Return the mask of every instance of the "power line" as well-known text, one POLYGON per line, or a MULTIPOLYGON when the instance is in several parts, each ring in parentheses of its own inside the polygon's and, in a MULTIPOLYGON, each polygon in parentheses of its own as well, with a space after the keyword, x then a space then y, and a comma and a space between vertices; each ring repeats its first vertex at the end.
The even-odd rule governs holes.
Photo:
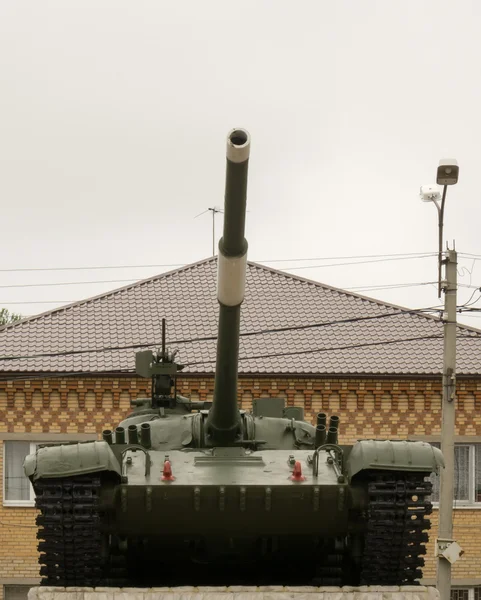
MULTIPOLYGON (((333 263, 325 265, 307 265, 296 267, 284 267, 287 271, 317 268, 324 268, 338 266, 351 266, 361 264, 366 264, 390 261, 405 260, 420 258, 427 258, 436 254, 434 253, 428 254, 412 253, 407 254, 391 255, 364 255, 367 256, 384 256, 385 258, 373 260, 360 261, 341 263, 333 263)), ((70 282, 58 282, 30 284, 14 284, 0 285, 0 289, 61 286, 118 283, 132 283, 137 281, 137 279, 120 279, 118 280, 105 280, 70 282)), ((146 265, 116 266, 75 267, 69 268, 60 267, 40 269, 0 269, 0 272, 27 271, 48 271, 121 268, 161 267, 174 266, 186 266, 184 265, 165 264, 163 265, 146 265)), ((419 282, 416 283, 378 285, 344 288, 347 290, 367 290, 374 291, 386 289, 393 289, 405 287, 411 287, 427 285, 431 285, 431 282, 419 282)), ((33 304, 67 304, 76 302, 76 300, 45 300, 41 301, 4 301, 0 303, 4 305, 33 304)), ((308 260, 331 260, 343 257, 332 257, 328 259, 319 258, 313 259, 308 258, 304 259, 280 259, 268 261, 258 261, 261 262, 280 262, 308 260)), ((355 257, 344 257, 347 258, 357 258, 355 257)))
MULTIPOLYGON (((343 287, 342 289, 346 291, 377 291, 391 289, 398 289, 406 287, 417 287, 429 285, 434 285, 438 282, 413 282, 415 283, 383 284, 367 286, 343 287)), ((110 280, 60 283, 35 284, 17 285, 10 285, 0 286, 0 288, 31 287, 54 286, 82 284, 129 282, 134 282, 138 280, 131 279, 127 280, 110 280)), ((23 301, 0 301, 0 305, 34 304, 70 304, 80 301, 77 299, 65 299, 61 300, 23 301)), ((458 287, 462 287, 476 290, 480 287, 466 284, 458 284, 458 287)), ((88 301, 88 298, 83 301, 88 301)))
POLYGON ((476 287, 472 293, 470 297, 464 304, 459 307, 461 309, 466 308, 475 304, 481 299, 481 294, 475 301, 471 302, 476 292, 481 292, 481 288, 477 287, 476 287))
POLYGON ((349 287, 343 287, 342 289, 349 291, 361 291, 359 290, 371 291, 389 289, 395 289, 409 287, 413 287, 431 285, 438 284, 434 281, 432 282, 421 282, 409 283, 389 284, 383 285, 383 284, 367 286, 349 287))
POLYGON ((458 283, 457 285, 458 287, 462 287, 470 289, 474 289, 475 290, 479 289, 479 286, 475 285, 465 284, 458 283))
POLYGON ((383 254, 362 255, 344 256, 322 257, 295 258, 281 259, 274 259, 254 261, 255 262, 299 262, 306 261, 329 260, 348 260, 353 259, 376 258, 401 257, 412 257, 424 255, 434 256, 438 253, 422 252, 417 252, 415 253, 405 253, 383 254))
MULTIPOLYGON (((98 377, 108 372, 90 371, 78 371, 74 372, 54 373, 44 373, 36 375, 21 375, 5 376, 4 373, 0 377, 0 381, 30 381, 34 380, 57 379, 76 377, 85 377, 87 376, 98 377)), ((135 371, 124 369, 118 369, 107 373, 124 374, 131 374, 135 371)))
MULTIPOLYGON (((440 310, 436 307, 432 307, 421 309, 412 309, 400 310, 396 312, 364 316, 311 324, 265 329, 249 332, 240 333, 240 337, 249 337, 274 333, 280 333, 292 331, 301 331, 329 326, 381 319, 406 314, 421 314, 425 312, 440 310)), ((47 358, 105 352, 145 348, 156 346, 159 342, 153 342, 120 346, 105 347, 94 349, 88 349, 46 353, 42 353, 30 355, 7 356, 9 355, 0 356, 0 361, 5 361, 24 360, 38 358, 47 358)), ((199 342, 212 341, 217 340, 217 335, 212 336, 205 336, 194 338, 168 341, 169 346, 199 342)))
MULTIPOLYGON (((131 265, 101 265, 73 267, 58 267, 6 268, 0 269, 0 272, 27 272, 50 271, 92 270, 111 269, 151 268, 178 267, 184 267, 188 263, 173 263, 171 264, 153 264, 131 265)), ((416 253, 380 254, 367 255, 349 256, 318 257, 257 260, 252 262, 264 263, 283 262, 321 261, 326 260, 343 260, 373 258, 407 257, 426 256, 434 256, 438 253, 420 252, 416 253)))
MULTIPOLYGON (((278 259, 255 261, 260 263, 309 261, 314 260, 331 260, 359 258, 384 257, 379 260, 371 260, 342 263, 335 263, 324 265, 307 265, 296 267, 284 267, 287 271, 320 268, 325 268, 339 266, 353 266, 353 265, 402 260, 409 260, 419 258, 427 258, 437 253, 405 253, 407 254, 367 255, 342 257, 278 259)), ((149 268, 172 267, 182 267, 186 264, 175 263, 175 264, 126 265, 106 266, 72 267, 32 268, 8 269, 0 269, 0 272, 22 272, 45 271, 89 270, 108 269, 149 268)), ((0 289, 15 288, 44 287, 70 285, 82 285, 116 283, 132 283, 139 280, 135 279, 127 279, 68 282, 58 282, 34 284, 16 284, 0 285, 0 289)), ((412 287, 426 285, 431 285, 431 282, 419 282, 417 283, 395 284, 349 287, 345 290, 369 290, 373 291, 385 289, 392 289, 404 287, 412 287)), ((9 305, 20 304, 48 304, 73 303, 77 300, 45 300, 43 301, 5 301, 0 303, 9 305)), ((458 284, 463 287, 475 288, 478 286, 469 286, 465 284, 458 284)))
MULTIPOLYGON (((33 284, 14 284, 0 285, 0 289, 11 288, 43 287, 58 286, 77 285, 98 284, 135 282, 140 280, 134 279, 112 279, 110 280, 96 280, 84 281, 62 282, 37 283, 33 284)), ((414 283, 379 284, 373 284, 368 286, 348 287, 343 286, 343 289, 348 290, 377 289, 375 288, 384 289, 392 287, 413 287, 434 284, 438 282, 416 282, 414 283)))
POLYGON ((114 283, 131 282, 135 282, 140 280, 134 278, 134 279, 103 280, 89 281, 60 282, 43 283, 27 284, 16 284, 0 285, 0 288, 19 288, 38 287, 61 286, 76 285, 99 284, 114 283))
MULTIPOLYGON (((346 350, 387 345, 391 345, 408 342, 437 339, 443 339, 444 335, 432 335, 381 341, 356 344, 333 347, 326 347, 306 350, 267 354, 260 355, 244 356, 239 357, 238 361, 255 360, 266 358, 273 358, 302 355, 336 351, 341 350, 346 350)), ((84 372, 79 371, 75 372, 57 373, 26 376, 6 376, 0 377, 0 381, 9 381, 43 379, 48 379, 85 376, 90 375, 98 377, 102 373, 89 371, 84 372)), ((210 364, 216 363, 216 359, 211 359, 186 363, 182 363, 186 366, 192 366, 210 364)), ((109 373, 129 374, 134 372, 131 370, 120 369, 109 373)), ((473 336, 456 336, 460 339, 470 338, 473 336)))
POLYGON ((62 271, 85 270, 119 269, 140 268, 152 268, 175 267, 182 267, 187 265, 184 263, 177 263, 173 264, 156 264, 134 265, 121 265, 99 266, 69 267, 57 267, 35 268, 16 268, 0 269, 0 272, 29 272, 52 271, 62 271))
POLYGON ((336 267, 343 266, 349 266, 363 264, 367 264, 383 262, 404 260, 421 259, 426 258, 430 258, 435 254, 425 254, 427 255, 412 256, 408 256, 391 258, 387 258, 371 260, 365 260, 353 262, 337 263, 333 263, 322 265, 307 265, 296 267, 284 267, 285 271, 298 270, 320 268, 336 267))
POLYGON ((4 301, 0 302, 0 305, 7 305, 28 304, 58 304, 63 303, 68 304, 77 302, 77 300, 46 300, 44 301, 4 301))
MULTIPOLYGON (((431 336, 425 336, 373 342, 363 343, 359 344, 334 347, 321 348, 299 351, 291 351, 289 352, 239 357, 238 361, 249 360, 254 360, 266 358, 273 358, 307 354, 311 354, 341 350, 349 350, 359 348, 394 344, 415 341, 435 339, 443 339, 444 335, 435 335, 431 336)), ((182 363, 186 366, 215 363, 217 361, 215 360, 199 361, 187 363, 182 363)))

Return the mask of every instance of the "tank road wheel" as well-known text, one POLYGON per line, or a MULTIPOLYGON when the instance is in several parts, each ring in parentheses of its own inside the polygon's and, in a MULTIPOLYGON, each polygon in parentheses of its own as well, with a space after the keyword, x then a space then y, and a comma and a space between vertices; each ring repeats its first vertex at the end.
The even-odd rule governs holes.
POLYGON ((427 517, 432 511, 432 505, 429 499, 432 489, 432 483, 425 480, 427 473, 370 471, 368 475, 367 483, 369 500, 367 514, 367 527, 361 563, 360 585, 416 585, 422 576, 423 556, 426 552, 425 544, 428 540, 427 532, 430 528, 430 521, 427 517))
POLYGON ((110 553, 107 541, 100 528, 99 499, 101 480, 100 475, 38 480, 34 485, 36 496, 36 507, 41 511, 37 518, 38 531, 36 536, 40 541, 38 545, 41 580, 41 585, 56 586, 83 586, 92 587, 100 585, 113 585, 117 576, 121 581, 123 576, 122 568, 110 569, 110 553))

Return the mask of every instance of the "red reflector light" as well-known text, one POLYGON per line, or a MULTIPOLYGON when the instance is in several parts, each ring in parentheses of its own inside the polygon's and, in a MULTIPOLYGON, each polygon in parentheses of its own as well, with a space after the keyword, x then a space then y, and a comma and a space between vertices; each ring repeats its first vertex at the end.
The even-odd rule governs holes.
POLYGON ((296 461, 294 467, 293 472, 291 478, 292 481, 303 481, 306 479, 305 478, 302 474, 302 469, 300 461, 296 461))
POLYGON ((163 471, 162 475, 161 480, 166 481, 171 481, 175 480, 175 477, 173 476, 172 469, 170 461, 166 460, 164 463, 163 471))

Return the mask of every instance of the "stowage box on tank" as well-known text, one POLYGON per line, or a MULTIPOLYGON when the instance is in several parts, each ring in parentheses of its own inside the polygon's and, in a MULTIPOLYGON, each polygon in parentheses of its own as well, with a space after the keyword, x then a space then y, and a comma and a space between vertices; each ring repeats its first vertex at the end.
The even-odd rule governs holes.
POLYGON ((133 412, 113 430, 105 430, 102 441, 43 447, 27 457, 24 470, 35 488, 41 572, 44 584, 52 586, 267 585, 411 585, 420 578, 429 524, 431 483, 426 479, 444 464, 439 450, 424 442, 362 440, 351 446, 338 445, 339 416, 319 414, 315 425, 295 419, 277 398, 267 408, 259 401, 253 414, 238 409, 237 390, 240 311, 244 296, 247 249, 244 233, 250 138, 246 131, 238 128, 228 134, 224 229, 219 245, 217 294, 219 313, 214 397, 212 403, 193 402, 171 391, 180 367, 165 347, 165 326, 161 352, 144 351, 136 354, 136 373, 152 379, 152 398, 134 400, 133 412))

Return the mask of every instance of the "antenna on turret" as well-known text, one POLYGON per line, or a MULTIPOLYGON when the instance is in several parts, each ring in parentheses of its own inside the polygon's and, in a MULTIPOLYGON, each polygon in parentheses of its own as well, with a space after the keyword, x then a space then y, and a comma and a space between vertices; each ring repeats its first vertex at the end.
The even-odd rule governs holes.
POLYGON ((162 348, 161 353, 162 351, 161 357, 163 362, 165 362, 166 358, 166 322, 165 318, 162 318, 162 348))
POLYGON ((152 408, 170 408, 175 406, 177 394, 176 377, 177 373, 183 369, 184 365, 175 362, 176 350, 171 353, 169 353, 166 347, 166 319, 162 317, 161 347, 154 352, 150 349, 142 351, 136 352, 136 372, 139 376, 152 379, 152 393, 151 404, 152 408), (174 386, 174 394, 172 397, 171 390, 174 386))

